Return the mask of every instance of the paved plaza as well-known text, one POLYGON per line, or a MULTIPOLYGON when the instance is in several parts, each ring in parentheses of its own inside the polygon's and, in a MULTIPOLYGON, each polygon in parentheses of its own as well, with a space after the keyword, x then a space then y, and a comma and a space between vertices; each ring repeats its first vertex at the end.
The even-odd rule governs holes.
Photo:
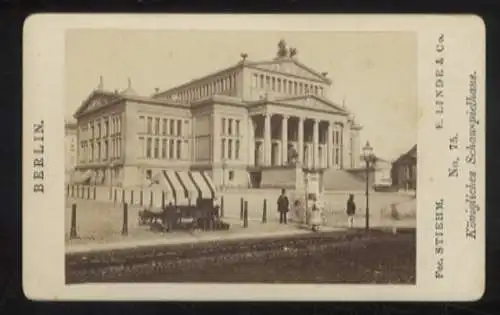
MULTIPOLYGON (((266 223, 262 223, 262 213, 256 213, 248 218, 248 227, 243 227, 243 223, 239 216, 239 210, 234 209, 238 205, 230 205, 234 210, 226 212, 223 221, 230 224, 230 229, 226 231, 184 231, 164 232, 152 229, 149 225, 139 225, 138 221, 139 211, 143 208, 136 206, 128 206, 128 235, 122 235, 123 221, 123 205, 109 202, 103 202, 88 200, 74 200, 67 203, 66 212, 66 227, 65 236, 67 253, 76 252, 95 251, 156 245, 179 244, 241 239, 262 238, 312 233, 306 226, 299 224, 291 219, 288 225, 279 224, 276 210, 270 205, 266 223), (78 238, 74 239, 69 239, 71 220, 71 203, 77 203, 77 213, 76 217, 78 238)), ((414 216, 403 216, 396 221, 386 213, 374 210, 370 217, 370 228, 390 230, 416 227, 416 220, 414 216)), ((330 208, 325 213, 326 222, 322 232, 347 230, 348 226, 347 217, 342 211, 335 211, 330 208)), ((365 227, 365 216, 363 211, 358 211, 355 217, 354 224, 354 229, 361 229, 365 227)), ((399 204, 403 212, 409 212, 402 207, 408 207, 408 199, 401 199, 405 201, 399 204)), ((373 202, 377 207, 388 198, 384 196, 385 200, 373 202)))

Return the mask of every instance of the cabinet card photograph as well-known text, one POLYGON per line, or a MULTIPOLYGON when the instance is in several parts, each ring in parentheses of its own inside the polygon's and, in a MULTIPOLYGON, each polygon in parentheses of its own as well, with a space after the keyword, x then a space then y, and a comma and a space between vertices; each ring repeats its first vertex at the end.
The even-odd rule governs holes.
POLYGON ((477 300, 483 295, 485 282, 485 27, 480 17, 467 15, 145 15, 40 14, 31 16, 24 22, 23 81, 23 286, 26 297, 36 300, 161 300, 406 301, 477 300))

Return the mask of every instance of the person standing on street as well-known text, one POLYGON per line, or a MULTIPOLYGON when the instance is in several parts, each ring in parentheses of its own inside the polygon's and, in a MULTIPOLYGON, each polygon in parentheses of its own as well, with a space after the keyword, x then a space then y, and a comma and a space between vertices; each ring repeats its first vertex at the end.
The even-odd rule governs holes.
POLYGON ((287 224, 287 213, 289 210, 289 202, 288 198, 285 194, 285 189, 282 189, 281 194, 278 199, 277 204, 277 208, 280 215, 279 223, 282 224, 287 224))
POLYGON ((169 204, 165 207, 164 212, 164 227, 166 231, 170 232, 175 228, 177 221, 176 212, 177 210, 172 203, 173 202, 169 202, 169 204))
POLYGON ((350 194, 348 199, 346 208, 346 212, 348 216, 348 224, 349 228, 352 228, 354 224, 354 217, 356 209, 356 204, 355 206, 354 198, 353 194, 350 194))

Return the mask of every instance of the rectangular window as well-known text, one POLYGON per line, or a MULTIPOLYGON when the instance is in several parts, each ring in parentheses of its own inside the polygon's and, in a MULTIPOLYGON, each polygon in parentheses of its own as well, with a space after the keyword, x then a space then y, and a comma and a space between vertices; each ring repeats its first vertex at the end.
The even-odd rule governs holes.
POLYGON ((152 117, 147 117, 147 134, 150 134, 148 135, 152 134, 152 117))
POLYGON ((240 120, 235 120, 235 132, 238 137, 240 134, 240 120))
POLYGON ((91 162, 93 161, 94 153, 94 145, 92 142, 90 145, 89 157, 89 161, 91 162))
POLYGON ((276 81, 275 77, 272 77, 272 85, 271 89, 272 91, 276 91, 276 81))
POLYGON ((96 160, 99 161, 101 160, 101 144, 99 141, 97 145, 97 149, 96 151, 97 155, 96 160))
POLYGON ((262 75, 260 75, 259 89, 260 87, 261 89, 264 88, 264 76, 262 75))
POLYGON ((281 92, 281 79, 277 79, 277 92, 281 92))
POLYGON ((155 139, 154 152, 154 158, 157 159, 159 158, 159 139, 157 138, 155 139))
POLYGON ((109 149, 108 140, 105 140, 104 145, 104 160, 107 160, 108 158, 109 149))
POLYGON ((300 95, 303 94, 304 90, 303 92, 303 84, 301 83, 299 83, 299 92, 298 92, 300 95))
POLYGON ((164 135, 164 137, 167 133, 167 121, 168 121, 167 119, 163 119, 162 124, 162 135, 164 135))
POLYGON ((120 136, 118 139, 118 157, 121 157, 121 152, 122 148, 121 143, 122 145, 121 138, 120 136))
MULTIPOLYGON (((140 116, 139 119, 140 128, 140 132, 142 133, 146 131, 145 121, 145 117, 144 116, 140 116)), ((111 132, 114 133, 114 131, 111 132)), ((114 126, 114 123, 113 124, 114 126)))
POLYGON ((161 152, 162 152, 161 156, 164 160, 167 156, 167 150, 166 152, 167 146, 167 141, 168 140, 164 139, 162 141, 162 148, 161 152))
POLYGON ((115 160, 116 158, 117 160, 119 155, 118 148, 119 143, 118 145, 118 140, 116 137, 115 142, 115 160))
POLYGON ((155 126, 154 133, 155 135, 159 135, 160 129, 160 118, 156 118, 155 121, 155 126))
POLYGON ((171 119, 170 120, 170 125, 169 127, 170 131, 169 135, 174 135, 175 126, 174 123, 175 125, 175 120, 171 119))
POLYGON ((174 157, 174 145, 175 143, 173 139, 170 139, 169 142, 169 159, 173 159, 174 157))
POLYGON ((318 95, 319 94, 319 90, 318 86, 315 86, 315 94, 318 95))
POLYGON ((228 158, 229 160, 233 159, 232 152, 232 140, 230 139, 228 139, 228 158))
POLYGON ((270 77, 268 76, 266 76, 266 90, 269 90, 271 85, 270 81, 270 77))
POLYGON ((283 93, 287 93, 288 81, 285 79, 283 79, 283 93))
POLYGON ((152 139, 150 138, 147 139, 146 152, 146 158, 151 158, 152 156, 152 139))
POLYGON ((257 74, 253 74, 252 81, 252 86, 253 88, 257 88, 258 86, 257 87, 258 81, 258 76, 257 74))
POLYGON ((221 135, 225 135, 226 133, 226 119, 224 118, 222 118, 221 129, 221 135))
POLYGON ((181 140, 177 140, 177 144, 176 155, 177 160, 180 160, 181 158, 181 149, 182 147, 181 140))
POLYGON ((240 144, 239 140, 236 140, 235 143, 235 159, 238 160, 239 160, 239 156, 240 156, 239 152, 240 148, 240 144))
POLYGON ((221 142, 221 158, 224 159, 226 158, 225 153, 226 152, 225 147, 226 143, 226 139, 222 139, 221 142))
POLYGON ((232 128, 232 125, 233 119, 228 119, 228 135, 232 135, 232 130, 233 132, 232 128))
POLYGON ((189 155, 189 141, 184 139, 183 144, 182 159, 184 160, 188 160, 189 158, 188 153, 189 155))
POLYGON ((189 136, 191 133, 189 124, 189 120, 184 120, 184 126, 183 135, 185 136, 189 136))
POLYGON ((105 118, 104 123, 104 137, 107 137, 109 132, 109 119, 107 118, 105 118))
POLYGON ((288 92, 289 94, 293 94, 293 83, 294 82, 290 81, 288 83, 288 92))
POLYGON ((182 134, 182 122, 181 120, 177 120, 177 136, 181 136, 182 134))
MULTIPOLYGON (((145 149, 144 151, 145 147, 144 137, 139 137, 140 149, 140 158, 144 158, 145 156, 144 157, 145 149)), ((114 145, 114 138, 113 140, 113 147, 114 145)), ((114 152, 113 155, 114 157, 114 152)))
POLYGON ((100 138, 101 136, 101 125, 100 123, 101 122, 97 123, 97 138, 100 138))
POLYGON ((298 94, 298 86, 297 82, 294 82, 294 94, 298 94))

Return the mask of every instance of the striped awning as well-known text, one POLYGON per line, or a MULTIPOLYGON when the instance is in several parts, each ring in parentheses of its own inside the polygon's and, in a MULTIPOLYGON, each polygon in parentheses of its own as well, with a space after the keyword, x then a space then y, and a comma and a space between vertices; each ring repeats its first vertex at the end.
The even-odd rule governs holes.
POLYGON ((216 190, 210 177, 205 172, 193 171, 183 171, 163 170, 153 176, 152 180, 174 196, 173 198, 177 204, 195 204, 198 198, 205 199, 216 199, 216 190))

